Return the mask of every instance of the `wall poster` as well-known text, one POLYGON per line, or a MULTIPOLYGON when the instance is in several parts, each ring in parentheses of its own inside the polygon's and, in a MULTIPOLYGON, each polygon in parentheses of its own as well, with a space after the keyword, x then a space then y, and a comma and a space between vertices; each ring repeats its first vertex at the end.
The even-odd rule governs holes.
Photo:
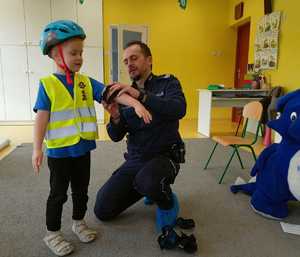
POLYGON ((254 50, 255 51, 254 56, 254 68, 256 71, 260 70, 273 69, 277 69, 278 51, 279 40, 280 20, 280 12, 273 12, 273 13, 266 15, 258 22, 255 41, 254 50))

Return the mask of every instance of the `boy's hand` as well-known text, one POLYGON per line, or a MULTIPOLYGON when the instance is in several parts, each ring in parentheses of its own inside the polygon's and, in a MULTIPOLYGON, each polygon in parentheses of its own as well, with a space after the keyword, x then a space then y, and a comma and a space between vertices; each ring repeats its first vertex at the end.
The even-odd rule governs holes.
POLYGON ((143 118, 144 122, 147 124, 149 124, 152 120, 152 116, 150 112, 141 104, 138 102, 134 107, 135 111, 138 116, 138 117, 143 118))
POLYGON ((43 158, 43 151, 41 150, 33 150, 32 159, 32 164, 34 171, 38 174, 39 174, 40 168, 42 164, 43 158))

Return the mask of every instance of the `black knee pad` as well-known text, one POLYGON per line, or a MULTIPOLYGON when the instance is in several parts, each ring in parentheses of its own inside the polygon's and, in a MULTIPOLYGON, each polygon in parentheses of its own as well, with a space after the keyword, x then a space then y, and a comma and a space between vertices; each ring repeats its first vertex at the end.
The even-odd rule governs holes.
POLYGON ((117 90, 113 93, 110 95, 111 86, 113 85, 112 83, 112 85, 108 85, 105 89, 104 94, 103 92, 103 97, 104 101, 108 104, 111 104, 115 98, 116 98, 118 94, 121 90, 122 89, 117 90))

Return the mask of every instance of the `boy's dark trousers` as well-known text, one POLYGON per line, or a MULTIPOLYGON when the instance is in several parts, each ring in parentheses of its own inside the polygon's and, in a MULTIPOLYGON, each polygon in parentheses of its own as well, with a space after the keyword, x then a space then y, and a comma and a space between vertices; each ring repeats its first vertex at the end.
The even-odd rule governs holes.
POLYGON ((90 177, 90 152, 89 152, 83 156, 78 157, 58 158, 54 158, 48 157, 48 166, 50 170, 50 193, 47 201, 46 216, 46 223, 48 231, 58 231, 61 227, 61 220, 63 205, 67 200, 67 192, 70 183, 71 185, 73 208, 73 213, 72 218, 75 220, 80 220, 84 218, 87 209, 88 193, 88 188, 90 177))

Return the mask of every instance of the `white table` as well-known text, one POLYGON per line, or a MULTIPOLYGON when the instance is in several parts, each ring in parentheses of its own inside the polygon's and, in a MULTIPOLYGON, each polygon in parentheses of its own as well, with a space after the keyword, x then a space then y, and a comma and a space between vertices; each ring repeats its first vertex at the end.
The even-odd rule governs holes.
POLYGON ((198 89, 199 98, 198 113, 198 132, 205 136, 210 137, 211 119, 212 107, 242 107, 246 104, 253 101, 259 101, 265 96, 269 94, 269 90, 255 89, 232 89, 216 90, 198 89))

